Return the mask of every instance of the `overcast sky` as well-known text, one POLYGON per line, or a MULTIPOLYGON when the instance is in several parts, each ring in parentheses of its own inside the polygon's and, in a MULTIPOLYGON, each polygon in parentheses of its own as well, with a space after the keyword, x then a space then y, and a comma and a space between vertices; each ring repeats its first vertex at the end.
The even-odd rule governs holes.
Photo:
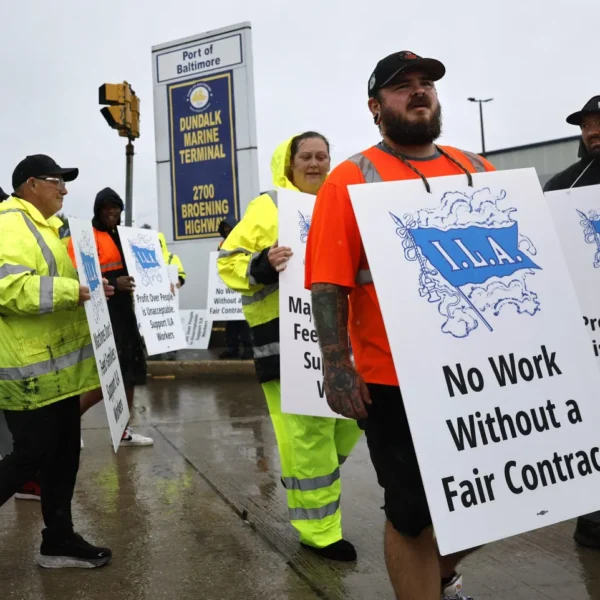
POLYGON ((0 56, 2 95, 0 161, 0 186, 11 192, 10 177, 16 163, 29 153, 47 153, 64 166, 80 167, 80 178, 71 185, 64 212, 89 219, 96 192, 108 184, 124 196, 124 140, 109 128, 98 111, 98 86, 105 82, 130 81, 141 100, 141 137, 135 145, 134 202, 136 224, 157 224, 155 163, 152 105, 151 46, 244 21, 252 23, 260 178, 262 190, 270 186, 270 158, 275 146, 287 136, 306 129, 316 129, 331 138, 334 164, 379 140, 367 108, 367 81, 377 60, 394 51, 405 50, 440 59, 447 67, 447 76, 437 85, 444 112, 444 143, 480 152, 478 107, 465 99, 470 96, 495 99, 485 106, 486 141, 489 150, 576 135, 579 130, 565 123, 566 116, 600 92, 597 43, 600 8, 599 0, 507 0, 488 2, 433 0, 412 3, 395 0, 371 2, 320 0, 221 0, 217 2, 140 0, 104 0, 97 2, 71 0, 12 2, 2 1, 2 52, 0 56))

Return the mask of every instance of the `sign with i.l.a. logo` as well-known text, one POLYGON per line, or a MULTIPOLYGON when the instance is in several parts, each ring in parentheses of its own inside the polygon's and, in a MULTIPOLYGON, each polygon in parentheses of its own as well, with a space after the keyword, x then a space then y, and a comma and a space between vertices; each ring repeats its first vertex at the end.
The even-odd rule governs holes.
POLYGON ((598 365, 600 366, 600 193, 600 185, 596 185, 545 193, 545 195, 570 272, 581 310, 581 321, 588 333, 589 339, 587 345, 592 351, 598 365))
POLYGON ((149 356, 181 349, 187 347, 185 336, 181 325, 178 304, 172 291, 168 268, 165 263, 157 233, 156 231, 119 226, 118 230, 129 275, 134 278, 135 288, 132 295, 138 322, 149 356))
MULTIPOLYGON (((431 194, 420 180, 348 186, 383 317, 439 545, 444 555, 589 513, 600 508, 600 443, 597 433, 600 411, 597 395, 600 377, 581 319, 574 286, 534 169, 473 174, 472 187, 464 175, 430 178, 431 194)), ((594 246, 584 241, 587 234, 579 224, 582 246, 588 251, 590 271, 594 262, 594 246)))
POLYGON ((105 406, 114 452, 118 450, 124 430, 129 420, 129 410, 111 321, 104 289, 95 238, 91 222, 72 218, 69 223, 71 232, 76 265, 81 285, 89 287, 91 299, 85 303, 85 308, 105 406))

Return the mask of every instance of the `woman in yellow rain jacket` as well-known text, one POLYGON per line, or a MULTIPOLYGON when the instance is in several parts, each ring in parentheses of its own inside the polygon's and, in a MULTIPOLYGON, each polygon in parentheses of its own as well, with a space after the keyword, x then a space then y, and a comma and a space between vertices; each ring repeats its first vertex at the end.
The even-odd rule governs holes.
MULTIPOLYGON (((242 294, 244 313, 251 329, 256 372, 265 394, 277 440, 291 523, 299 533, 301 544, 321 556, 334 560, 351 561, 356 559, 356 551, 351 543, 342 538, 340 498, 341 490, 340 467, 362 434, 355 421, 329 418, 281 414, 279 352, 279 276, 291 254, 289 248, 278 247, 278 215, 276 191, 261 195, 250 203, 243 218, 226 239, 219 253, 218 266, 221 277, 228 286, 242 294)), ((306 132, 284 143, 276 150, 271 163, 274 186, 316 195, 330 169, 329 141, 317 132, 306 132)))

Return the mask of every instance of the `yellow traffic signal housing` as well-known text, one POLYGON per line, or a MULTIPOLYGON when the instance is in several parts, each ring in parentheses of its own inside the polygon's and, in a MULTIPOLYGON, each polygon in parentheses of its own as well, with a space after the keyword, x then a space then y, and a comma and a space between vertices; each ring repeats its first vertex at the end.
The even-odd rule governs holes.
POLYGON ((131 137, 136 138, 140 137, 140 99, 134 94, 132 94, 130 107, 131 105, 131 137))
POLYGON ((116 129, 120 131, 125 129, 125 106, 109 106, 101 109, 101 113, 111 128, 116 129))
POLYGON ((103 84, 99 89, 99 104, 104 105, 123 105, 130 101, 131 95, 131 90, 129 85, 126 81, 120 84, 103 84))
POLYGON ((119 135, 126 137, 139 137, 139 99, 136 104, 137 120, 137 135, 132 135, 132 118, 132 98, 137 98, 131 89, 130 83, 125 82, 118 84, 103 84, 99 89, 99 104, 109 105, 101 110, 101 112, 110 127, 119 131, 119 135))

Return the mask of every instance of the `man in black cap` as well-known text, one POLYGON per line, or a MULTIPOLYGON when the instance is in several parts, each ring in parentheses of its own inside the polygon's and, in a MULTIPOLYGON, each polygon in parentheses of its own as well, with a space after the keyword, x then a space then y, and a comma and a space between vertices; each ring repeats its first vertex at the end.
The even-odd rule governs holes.
MULTIPOLYGON (((556 175, 548 181, 544 188, 544 192, 567 189, 584 186, 600 184, 600 96, 595 96, 586 103, 582 110, 572 114, 566 119, 569 124, 580 127, 582 134, 582 139, 579 154, 580 160, 556 175)), ((600 522, 596 527, 596 547, 600 547, 600 522)))
MULTIPOLYGON (((71 504, 79 467, 80 447, 79 395, 99 385, 91 337, 83 305, 90 297, 90 289, 79 284, 77 275, 58 233, 61 221, 54 216, 62 207, 67 190, 65 184, 78 176, 77 168, 61 168, 50 156, 32 155, 20 162, 12 176, 14 195, 0 204, 0 366, 0 404, 13 439, 13 451, 0 460, 0 507, 27 481, 39 474, 41 485, 41 506, 45 526, 38 562, 40 566, 48 568, 76 567, 87 568, 102 566, 111 560, 111 550, 92 546, 73 530, 71 504)), ((113 291, 105 283, 105 294, 113 291)))
POLYGON ((439 557, 430 514, 400 389, 384 324, 348 191, 348 185, 420 178, 428 189, 428 178, 494 170, 493 166, 480 156, 454 148, 435 144, 441 133, 441 108, 435 85, 445 74, 445 67, 439 60, 421 57, 412 52, 402 50, 379 61, 368 81, 368 107, 382 137, 381 142, 342 163, 333 170, 319 191, 312 216, 306 251, 306 285, 311 288, 313 314, 323 357, 325 390, 328 404, 334 412, 358 421, 365 431, 371 457, 380 485, 384 488, 386 517, 385 544, 386 565, 397 598, 406 600, 462 599, 462 579, 455 569, 465 553, 439 557), (342 223, 335 236, 331 236, 331 223, 342 223), (356 366, 352 363, 348 333, 356 359, 356 366))
MULTIPOLYGON (((544 188, 546 192, 600 184, 600 96, 595 96, 586 103, 582 110, 574 113, 567 117, 567 123, 581 127, 582 137, 579 152, 580 160, 556 175, 548 181, 544 188)), ((600 549, 600 511, 579 517, 574 535, 576 542, 586 547, 600 549)))

